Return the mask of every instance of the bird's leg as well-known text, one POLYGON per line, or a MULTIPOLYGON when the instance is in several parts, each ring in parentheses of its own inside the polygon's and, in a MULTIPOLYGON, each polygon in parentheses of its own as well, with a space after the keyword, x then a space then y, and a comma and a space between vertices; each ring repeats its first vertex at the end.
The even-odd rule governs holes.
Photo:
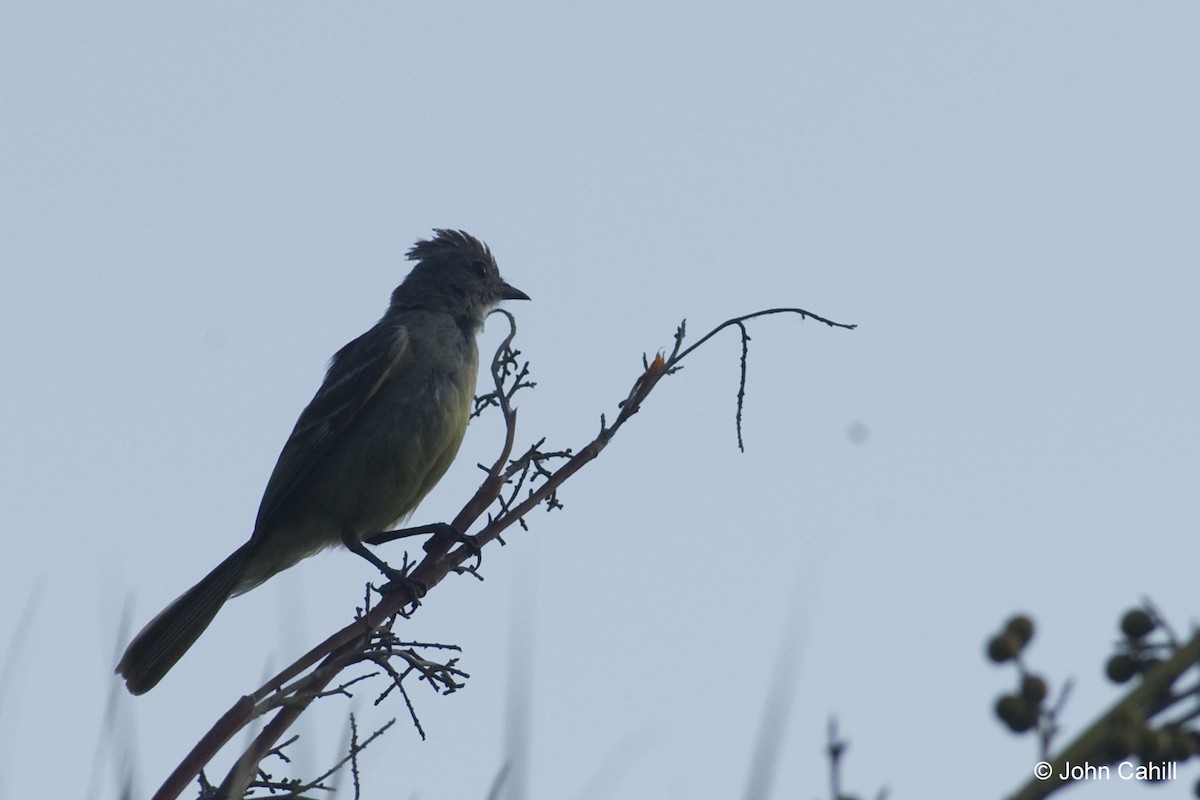
POLYGON ((420 581, 413 580, 408 574, 406 570, 398 570, 392 567, 369 550, 359 538, 352 531, 348 530, 343 533, 343 543, 349 550, 367 560, 378 569, 389 580, 379 590, 382 595, 404 588, 408 589, 415 601, 419 602, 419 598, 425 594, 427 589, 420 581))
POLYGON ((364 537, 362 541, 368 544, 377 545, 408 537, 429 535, 451 539, 466 546, 478 560, 481 556, 481 548, 474 536, 462 533, 448 523, 441 522, 416 527, 380 532, 364 537))
POLYGON ((372 545, 379 545, 400 539, 423 535, 442 534, 458 538, 462 536, 449 523, 434 523, 425 525, 375 533, 364 537, 362 541, 372 545))

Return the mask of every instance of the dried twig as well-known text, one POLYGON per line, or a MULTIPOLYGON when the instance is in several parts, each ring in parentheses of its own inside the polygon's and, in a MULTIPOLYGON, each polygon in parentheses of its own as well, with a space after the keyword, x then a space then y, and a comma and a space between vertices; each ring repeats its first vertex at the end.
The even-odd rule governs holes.
MULTIPOLYGON (((479 488, 449 525, 456 531, 468 531, 495 502, 500 507, 468 544, 457 544, 455 538, 435 533, 425 545, 425 555, 409 574, 412 582, 366 606, 356 620, 327 638, 254 692, 239 699, 200 740, 154 795, 155 800, 174 799, 237 732, 264 714, 274 714, 231 769, 218 790, 220 797, 242 797, 259 764, 312 701, 331 692, 326 688, 344 668, 368 660, 386 669, 396 687, 414 669, 433 684, 452 687, 456 676, 466 675, 445 664, 443 672, 425 672, 409 661, 405 672, 387 666, 388 659, 398 656, 408 661, 402 650, 379 651, 379 631, 416 607, 421 597, 452 573, 478 574, 476 568, 463 565, 513 524, 524 524, 523 518, 538 505, 546 504, 549 509, 560 507, 556 493, 563 483, 601 453, 611 439, 636 412, 663 376, 676 373, 687 356, 725 328, 737 326, 743 339, 737 415, 739 443, 749 338, 745 323, 754 318, 777 314, 797 314, 835 327, 854 329, 798 308, 774 308, 741 316, 723 322, 685 349, 686 320, 677 327, 671 354, 644 361, 644 369, 622 400, 612 424, 602 415, 599 433, 582 448, 542 452, 540 441, 512 460, 517 415, 511 401, 518 390, 532 387, 527 363, 518 362, 520 352, 511 348, 516 332, 515 320, 508 311, 498 310, 509 321, 510 331, 497 349, 490 366, 495 389, 477 399, 475 414, 491 406, 499 409, 507 431, 499 453, 479 488), (521 500, 518 493, 526 487, 529 493, 521 500), (547 464, 563 461, 553 470, 547 464)), ((333 693, 343 693, 353 681, 341 684, 333 693)))

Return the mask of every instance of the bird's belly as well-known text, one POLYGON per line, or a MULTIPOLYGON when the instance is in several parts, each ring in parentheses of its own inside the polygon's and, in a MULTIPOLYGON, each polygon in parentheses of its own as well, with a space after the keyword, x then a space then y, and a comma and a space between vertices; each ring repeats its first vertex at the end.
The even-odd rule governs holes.
POLYGON ((463 438, 469 417, 474 387, 457 384, 448 376, 432 376, 416 390, 388 391, 386 386, 372 402, 375 406, 355 435, 360 446, 340 449, 340 457, 332 458, 327 469, 339 471, 343 491, 325 499, 331 516, 347 521, 359 537, 389 529, 408 517, 453 461, 463 438))

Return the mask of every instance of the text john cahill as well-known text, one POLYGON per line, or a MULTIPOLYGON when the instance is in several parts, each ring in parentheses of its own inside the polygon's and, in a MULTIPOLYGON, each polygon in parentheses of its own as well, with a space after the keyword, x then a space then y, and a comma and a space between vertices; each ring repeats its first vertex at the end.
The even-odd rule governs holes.
POLYGON ((1163 781, 1177 779, 1177 762, 1170 761, 1136 764, 1126 760, 1114 766, 1104 765, 1094 765, 1087 762, 1080 764, 1066 762, 1058 776, 1061 781, 1109 780, 1114 777, 1123 780, 1163 781))

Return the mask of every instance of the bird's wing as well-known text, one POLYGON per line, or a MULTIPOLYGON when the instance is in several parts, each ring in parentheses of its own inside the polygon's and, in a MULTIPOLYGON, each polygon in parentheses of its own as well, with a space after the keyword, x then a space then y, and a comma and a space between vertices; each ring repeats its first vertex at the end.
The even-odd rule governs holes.
POLYGON ((321 387, 300 416, 282 451, 264 492, 255 526, 256 532, 263 529, 282 508, 312 470, 339 441, 368 402, 388 379, 397 373, 412 356, 408 330, 402 326, 385 326, 381 323, 346 345, 334 355, 321 387))

